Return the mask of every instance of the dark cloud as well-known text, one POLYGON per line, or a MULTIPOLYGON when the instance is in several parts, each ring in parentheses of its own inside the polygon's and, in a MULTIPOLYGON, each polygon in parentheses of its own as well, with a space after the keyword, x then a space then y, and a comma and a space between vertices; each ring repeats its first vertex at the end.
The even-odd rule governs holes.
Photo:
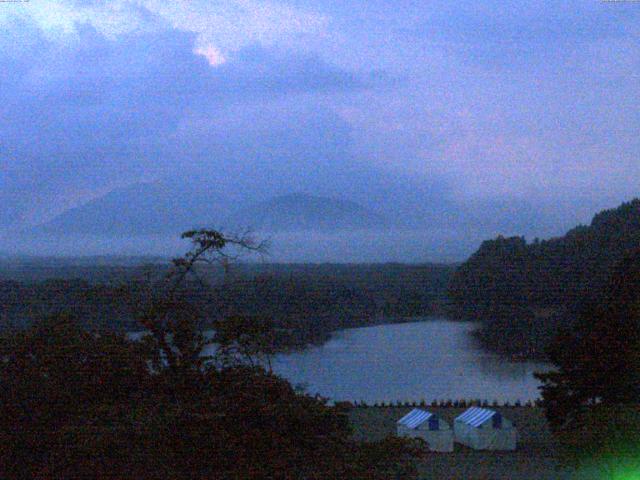
POLYGON ((331 92, 369 88, 391 81, 384 72, 375 72, 363 74, 346 71, 328 64, 316 54, 294 54, 255 46, 242 49, 229 63, 224 64, 215 70, 215 82, 214 91, 224 95, 235 95, 243 97, 265 96, 312 92, 331 92))
MULTIPOLYGON (((302 124, 325 132, 330 130, 312 123, 332 121, 314 114, 297 124, 288 122, 297 113, 280 110, 279 126, 258 139, 247 138, 246 125, 230 136, 227 126, 219 122, 201 134, 209 140, 199 145, 180 142, 185 139, 176 133, 180 123, 188 123, 190 118, 214 117, 229 104, 246 104, 244 117, 251 127, 257 120, 247 118, 246 112, 260 113, 252 104, 293 95, 310 95, 366 88, 374 84, 369 75, 360 75, 331 66, 316 56, 255 47, 243 49, 221 66, 213 68, 203 56, 193 54, 195 35, 173 30, 120 36, 110 40, 88 25, 77 26, 77 41, 65 45, 47 40, 36 28, 23 22, 0 38, 1 43, 19 42, 21 54, 15 55, 16 48, 3 48, 0 54, 0 78, 5 88, 0 89, 0 144, 2 148, 1 166, 0 224, 18 223, 32 210, 42 201, 79 192, 103 189, 112 185, 181 170, 175 163, 197 163, 198 156, 233 158, 238 162, 272 162, 274 172, 285 174, 293 169, 289 164, 307 148, 312 148, 305 136, 292 133, 302 124), (20 193, 25 191, 32 192, 28 198, 20 193), (220 139, 225 145, 216 145, 215 139, 220 139)), ((333 125, 338 128, 331 134, 344 143, 340 125, 333 125)), ((319 137, 315 150, 326 137, 319 137)))
MULTIPOLYGON (((159 186, 152 199, 174 191, 162 205, 184 202, 187 212, 215 190, 217 207, 226 208, 293 192, 347 198, 393 218, 415 230, 442 227, 437 239, 464 237, 469 244, 496 233, 556 234, 598 210, 637 195, 637 96, 639 8, 631 2, 498 2, 494 0, 467 3, 372 0, 365 5, 330 0, 320 3, 297 0, 286 3, 316 13, 321 20, 307 35, 304 22, 277 3, 243 2, 247 9, 213 8, 194 2, 193 15, 168 8, 160 12, 127 2, 113 8, 101 8, 101 2, 77 2, 72 5, 83 15, 96 10, 92 25, 78 25, 74 35, 45 34, 29 21, 4 22, 0 35, 0 227, 41 220, 59 211, 116 190, 115 194, 143 179, 159 186), (265 18, 236 22, 259 11, 265 18), (210 54, 214 67, 194 49, 210 54), (110 27, 122 20, 122 29, 110 27)), ((44 29, 56 19, 39 17, 44 29)))

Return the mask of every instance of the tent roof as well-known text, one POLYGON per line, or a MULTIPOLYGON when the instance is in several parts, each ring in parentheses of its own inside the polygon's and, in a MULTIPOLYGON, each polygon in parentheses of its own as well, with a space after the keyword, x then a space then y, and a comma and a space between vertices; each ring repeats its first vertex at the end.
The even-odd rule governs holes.
POLYGON ((478 407, 471 407, 462 414, 455 419, 455 421, 459 421, 465 423, 474 427, 478 427, 491 418, 497 413, 496 411, 478 407))
POLYGON ((434 415, 432 413, 419 409, 413 409, 413 410, 396 422, 409 428, 414 429, 418 427, 434 415))

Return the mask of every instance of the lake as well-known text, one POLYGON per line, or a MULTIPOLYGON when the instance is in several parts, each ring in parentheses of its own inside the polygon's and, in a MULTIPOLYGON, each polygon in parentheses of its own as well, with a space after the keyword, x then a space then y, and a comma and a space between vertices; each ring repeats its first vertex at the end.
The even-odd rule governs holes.
POLYGON ((295 384, 305 384, 308 393, 318 393, 335 401, 347 400, 371 403, 379 401, 409 401, 451 399, 482 399, 515 402, 539 398, 538 381, 531 375, 536 371, 546 370, 550 367, 544 363, 515 361, 484 351, 470 334, 478 325, 434 318, 425 321, 397 324, 390 324, 339 331, 326 344, 297 353, 277 355, 273 363, 273 370, 295 384))

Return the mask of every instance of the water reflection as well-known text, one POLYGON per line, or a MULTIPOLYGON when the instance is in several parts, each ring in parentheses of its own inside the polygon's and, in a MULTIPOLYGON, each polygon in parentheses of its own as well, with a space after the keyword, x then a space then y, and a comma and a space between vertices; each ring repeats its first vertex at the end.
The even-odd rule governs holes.
POLYGON ((368 401, 453 399, 470 398, 504 401, 527 400, 538 398, 538 383, 532 376, 533 372, 548 369, 547 365, 531 362, 513 362, 481 350, 469 334, 476 325, 437 319, 426 321, 347 330, 339 333, 329 343, 302 352, 278 356, 274 362, 274 370, 295 384, 306 384, 309 393, 317 393, 335 400, 368 401))

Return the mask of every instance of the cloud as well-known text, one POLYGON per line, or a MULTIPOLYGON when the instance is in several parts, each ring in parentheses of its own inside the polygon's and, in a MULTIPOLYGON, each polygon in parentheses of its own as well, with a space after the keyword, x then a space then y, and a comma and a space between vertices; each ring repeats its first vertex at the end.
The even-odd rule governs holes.
POLYGON ((509 211, 513 216, 543 223, 529 214, 535 205, 566 223, 573 211, 602 208, 636 195, 640 171, 637 73, 640 63, 638 6, 603 2, 498 2, 494 0, 467 3, 370 0, 365 7, 348 2, 273 1, 251 0, 164 2, 159 0, 67 2, 52 0, 35 8, 33 3, 0 10, 0 224, 33 221, 124 184, 173 176, 222 189, 238 201, 244 196, 261 197, 295 191, 350 197, 363 203, 385 205, 398 214, 454 222, 445 210, 455 211, 453 194, 462 206, 490 205, 477 211, 489 217, 501 202, 526 205, 509 211))
POLYGON ((226 62, 226 58, 219 49, 213 46, 205 46, 203 47, 199 47, 195 49, 194 53, 201 55, 206 58, 210 65, 214 67, 221 65, 226 62))
MULTIPOLYGON (((197 34, 175 30, 123 34, 111 39, 89 25, 77 25, 73 41, 60 42, 49 38, 31 22, 20 20, 14 26, 16 32, 26 26, 26 34, 2 36, 5 47, 0 54, 0 74, 5 86, 0 93, 0 144, 4 146, 0 163, 2 189, 0 223, 19 223, 34 218, 48 205, 68 206, 68 200, 129 182, 159 177, 180 170, 176 163, 188 164, 199 155, 212 155, 217 142, 209 140, 201 144, 200 154, 191 150, 194 137, 184 130, 202 131, 204 124, 209 126, 202 134, 207 139, 220 139, 219 155, 224 158, 232 145, 238 152, 230 156, 248 164, 261 156, 259 143, 266 138, 279 157, 272 162, 284 164, 294 155, 303 155, 299 144, 309 140, 291 134, 294 123, 311 125, 319 118, 319 131, 341 130, 337 118, 322 112, 320 96, 369 88, 380 82, 370 73, 355 73, 330 65, 314 54, 292 52, 258 46, 243 48, 221 65, 214 67, 203 56, 193 53, 197 34), (257 121, 252 116, 264 108, 279 112, 280 124, 274 126, 271 113, 263 122, 264 134, 249 148, 247 138, 257 121), (229 136, 228 123, 239 121, 227 116, 228 124, 212 121, 233 104, 237 106, 235 114, 243 122, 233 135, 229 136), (20 56, 9 44, 19 39, 20 56), (28 198, 22 194, 25 190, 32 192, 28 198), (201 119, 199 126, 192 119, 201 119)), ((324 151, 318 143, 307 147, 324 151)))
POLYGON ((212 2, 205 0, 190 1, 186 6, 184 2, 168 2, 157 0, 148 0, 143 2, 146 8, 157 13, 174 27, 178 29, 197 33, 197 48, 214 48, 226 56, 252 45, 260 45, 266 47, 281 46, 286 43, 299 49, 303 39, 308 36, 321 34, 326 28, 327 18, 316 12, 275 1, 245 0, 230 0, 223 2, 212 2))
POLYGON ((11 11, 0 10, 0 24, 16 17, 33 21, 51 38, 73 35, 77 24, 89 24, 107 38, 113 39, 119 35, 146 32, 154 32, 171 29, 194 34, 194 49, 201 51, 216 50, 226 57, 248 46, 259 45, 268 48, 287 44, 299 50, 302 39, 308 36, 321 34, 326 29, 327 19, 310 8, 294 7, 277 1, 261 0, 229 0, 222 2, 214 2, 207 0, 174 1, 150 0, 74 1, 64 0, 51 0, 35 8, 17 7, 11 11))
POLYGON ((433 10, 423 22, 408 30, 414 35, 443 48, 469 62, 501 66, 516 65, 520 67, 536 62, 555 60, 574 51, 599 42, 616 40, 637 33, 637 22, 640 17, 640 11, 630 2, 619 2, 615 5, 607 2, 586 2, 574 1, 558 3, 540 0, 533 2, 506 2, 482 1, 467 5, 459 4, 433 10))

